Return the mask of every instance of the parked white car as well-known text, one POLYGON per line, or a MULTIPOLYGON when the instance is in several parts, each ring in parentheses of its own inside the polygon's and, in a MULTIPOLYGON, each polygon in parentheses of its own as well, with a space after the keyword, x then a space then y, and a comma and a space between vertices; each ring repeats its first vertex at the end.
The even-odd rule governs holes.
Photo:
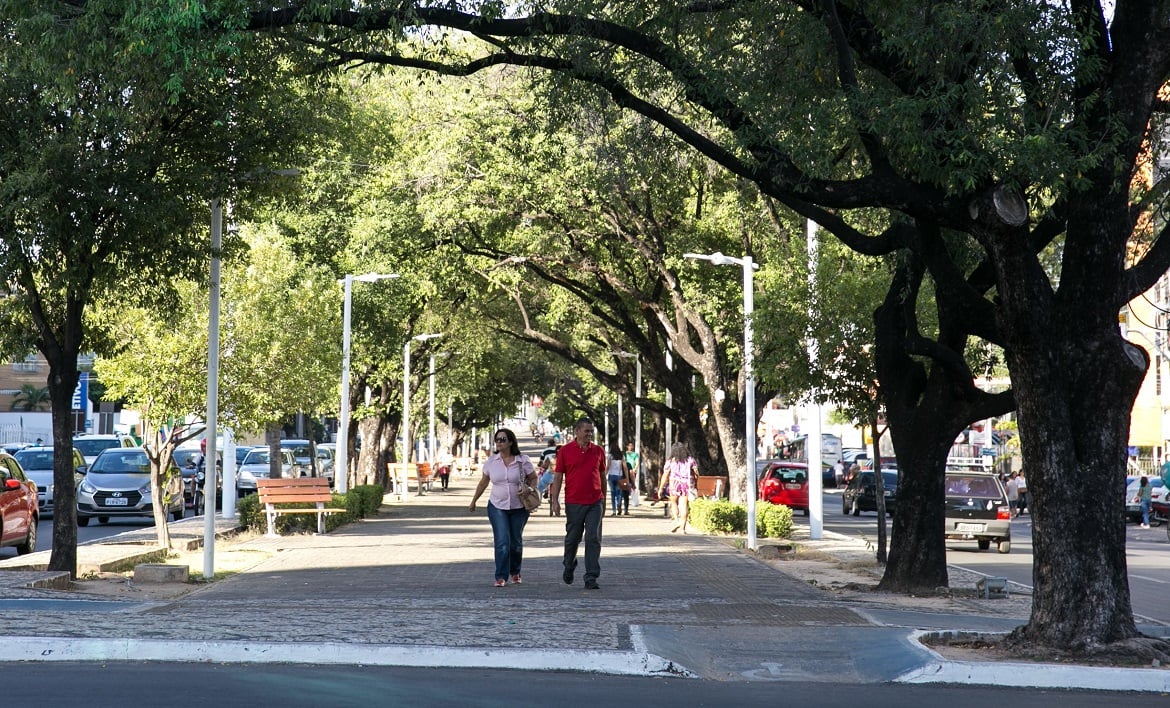
MULTIPOLYGON (((256 480, 270 478, 270 462, 269 449, 266 445, 249 450, 245 456, 237 471, 236 480, 237 491, 239 496, 256 493, 257 489, 256 480)), ((279 450, 281 457, 281 476, 285 478, 299 477, 299 467, 291 450, 283 448, 279 450)))

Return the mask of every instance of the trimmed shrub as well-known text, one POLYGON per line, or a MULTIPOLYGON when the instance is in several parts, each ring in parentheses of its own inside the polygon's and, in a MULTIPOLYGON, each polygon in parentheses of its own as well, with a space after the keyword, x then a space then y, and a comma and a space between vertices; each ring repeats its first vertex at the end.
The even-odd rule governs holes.
POLYGON ((756 515, 757 534, 761 537, 786 538, 791 535, 793 528, 793 513, 791 508, 786 506, 768 503, 764 503, 757 506, 756 515))
POLYGON ((691 501, 689 515, 691 525, 706 532, 732 534, 745 533, 747 525, 747 515, 745 506, 720 499, 699 498, 691 501))

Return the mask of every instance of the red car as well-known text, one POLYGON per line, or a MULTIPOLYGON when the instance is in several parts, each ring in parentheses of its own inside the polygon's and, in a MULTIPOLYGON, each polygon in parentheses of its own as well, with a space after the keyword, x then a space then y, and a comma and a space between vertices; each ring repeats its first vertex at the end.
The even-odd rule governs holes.
POLYGON ((15 546, 19 555, 33 553, 36 548, 39 517, 37 489, 35 483, 28 479, 18 462, 10 454, 0 452, 0 546, 15 546))
POLYGON ((758 482, 758 499, 775 504, 782 504, 794 510, 801 509, 805 516, 809 516, 809 488, 807 464, 798 462, 779 461, 770 463, 765 469, 758 482))

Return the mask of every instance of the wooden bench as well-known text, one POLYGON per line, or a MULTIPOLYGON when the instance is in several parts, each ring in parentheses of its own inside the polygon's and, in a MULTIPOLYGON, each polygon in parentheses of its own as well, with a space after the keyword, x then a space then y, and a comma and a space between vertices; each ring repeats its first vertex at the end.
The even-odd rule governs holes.
POLYGON ((344 513, 344 509, 326 508, 324 504, 333 500, 327 479, 322 477, 304 477, 287 479, 257 479, 257 491, 260 503, 264 506, 267 523, 267 537, 276 537, 275 524, 275 517, 286 514, 317 514, 318 533, 324 533, 324 515, 332 513, 344 513), (314 503, 316 508, 286 508, 281 504, 314 503))
POLYGON ((434 478, 430 462, 407 463, 392 462, 387 464, 388 474, 389 479, 392 483, 392 491, 400 498, 409 493, 409 482, 414 481, 418 486, 418 492, 421 493, 424 486, 427 490, 431 490, 434 478))
POLYGON ((728 477, 724 476, 703 476, 699 475, 696 493, 697 497, 718 498, 723 498, 727 496, 728 492, 728 477))

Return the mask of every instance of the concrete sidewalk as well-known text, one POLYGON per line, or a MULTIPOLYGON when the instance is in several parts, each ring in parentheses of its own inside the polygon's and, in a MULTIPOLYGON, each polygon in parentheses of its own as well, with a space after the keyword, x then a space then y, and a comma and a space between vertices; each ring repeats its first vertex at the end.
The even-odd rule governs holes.
MULTIPOLYGON (((524 584, 493 588, 491 533, 482 505, 474 516, 466 511, 475 480, 457 477, 448 491, 385 504, 380 515, 321 536, 292 536, 251 541, 276 555, 246 571, 169 602, 101 602, 72 593, 27 587, 28 574, 0 573, 6 606, 17 602, 21 612, 0 612, 0 660, 165 660, 368 664, 582 670, 619 674, 691 676, 724 681, 943 682, 1170 691, 1170 670, 950 663, 915 640, 920 630, 1006 631, 1027 617, 954 615, 854 606, 779 571, 719 539, 671 534, 660 507, 641 507, 628 516, 604 518, 601 591, 584 591, 580 575, 570 587, 560 580, 563 519, 549 517, 545 507, 531 517, 525 535, 524 584)), ((820 549, 831 553, 835 540, 829 538, 820 549)))

